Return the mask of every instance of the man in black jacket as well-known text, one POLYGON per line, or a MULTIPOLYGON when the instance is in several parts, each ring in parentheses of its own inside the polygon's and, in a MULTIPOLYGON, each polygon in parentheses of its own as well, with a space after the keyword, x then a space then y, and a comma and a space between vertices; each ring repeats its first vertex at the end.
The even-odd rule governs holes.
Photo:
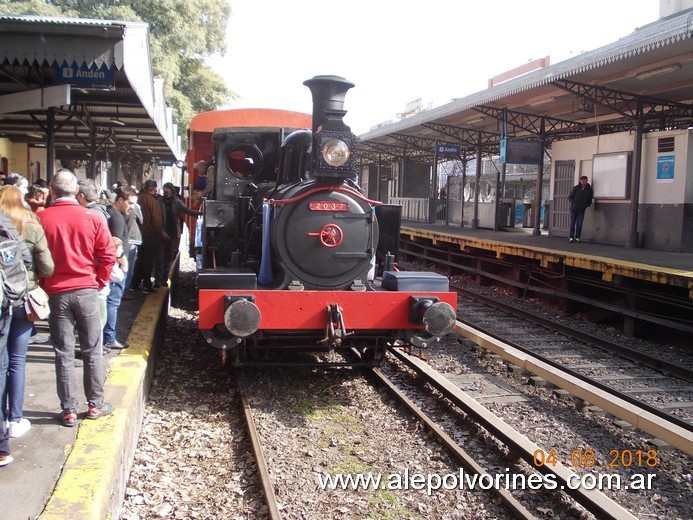
POLYGON ((569 196, 570 206, 570 235, 569 242, 580 242, 580 238, 581 234, 585 211, 591 205, 593 197, 593 191, 591 186, 588 182, 588 176, 581 176, 579 183, 571 191, 569 196))

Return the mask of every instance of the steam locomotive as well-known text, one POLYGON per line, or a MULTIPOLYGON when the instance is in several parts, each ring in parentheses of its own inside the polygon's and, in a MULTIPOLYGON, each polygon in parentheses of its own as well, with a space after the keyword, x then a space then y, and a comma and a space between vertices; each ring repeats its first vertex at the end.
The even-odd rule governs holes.
POLYGON ((207 126, 217 125, 210 134, 201 121, 191 123, 192 136, 188 164, 213 151, 201 204, 204 222, 197 225, 196 250, 198 264, 199 328, 207 344, 233 356, 234 365, 275 363, 277 351, 294 349, 321 353, 348 349, 358 354, 360 361, 336 361, 334 356, 316 356, 316 363, 379 365, 389 345, 427 348, 453 329, 457 296, 449 291, 448 278, 437 273, 397 271, 396 258, 400 228, 400 208, 366 198, 356 182, 354 152, 356 137, 344 122, 344 94, 355 85, 338 76, 317 76, 304 82, 313 94, 312 122, 309 115, 279 110, 230 110, 204 114, 207 126))

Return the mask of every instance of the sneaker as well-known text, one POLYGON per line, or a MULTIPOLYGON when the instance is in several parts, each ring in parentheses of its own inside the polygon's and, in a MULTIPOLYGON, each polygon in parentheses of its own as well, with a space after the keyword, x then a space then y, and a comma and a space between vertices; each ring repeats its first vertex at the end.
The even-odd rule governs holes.
POLYGON ((73 427, 76 425, 77 417, 76 413, 71 410, 65 410, 62 414, 61 419, 62 425, 68 427, 73 427))
POLYGON ((129 345, 120 343, 117 339, 113 341, 109 341, 103 345, 105 351, 106 350, 120 350, 128 348, 129 345))
POLYGON ((8 454, 4 455, 0 455, 0 467, 5 466, 9 464, 14 460, 12 456, 8 454))
POLYGON ((574 238, 572 237, 570 237, 569 240, 569 242, 572 242, 570 243, 574 242, 574 238))
POLYGON ((31 424, 29 420, 23 418, 16 422, 10 422, 9 429, 9 438, 18 438, 22 436, 31 429, 31 424))
POLYGON ((50 335, 48 334, 43 334, 39 333, 34 335, 30 337, 30 342, 33 343, 41 344, 46 343, 50 340, 50 335))
POLYGON ((105 402, 99 407, 89 406, 88 412, 86 417, 93 420, 97 419, 103 416, 108 415, 114 410, 111 404, 105 402))
POLYGON ((578 237, 576 237, 575 239, 576 240, 574 241, 579 243, 580 242, 580 238, 578 237))
POLYGON ((151 294, 156 292, 157 291, 153 288, 144 287, 141 291, 144 294, 151 294))

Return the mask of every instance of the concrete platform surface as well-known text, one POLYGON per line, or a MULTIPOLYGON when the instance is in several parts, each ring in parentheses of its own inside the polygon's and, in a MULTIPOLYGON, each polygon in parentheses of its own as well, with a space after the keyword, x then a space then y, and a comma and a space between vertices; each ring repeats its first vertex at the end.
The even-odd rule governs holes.
MULTIPOLYGON (((116 409, 112 415, 95 421, 83 420, 87 408, 82 389, 82 361, 75 360, 82 401, 78 424, 75 428, 62 427, 59 419, 60 405, 57 397, 53 350, 50 343, 30 344, 27 360, 24 417, 31 422, 32 428, 19 439, 10 439, 10 448, 15 461, 0 469, 0 488, 2 492, 2 505, 0 513, 1 520, 23 520, 40 518, 106 518, 104 510, 111 499, 112 490, 117 477, 100 471, 90 477, 87 469, 95 464, 85 459, 77 463, 77 474, 82 464, 86 478, 94 480, 93 484, 85 485, 79 477, 69 477, 70 482, 65 482, 68 467, 76 465, 68 460, 90 443, 91 456, 97 463, 104 459, 124 459, 108 450, 109 446, 122 444, 126 436, 115 426, 124 419, 134 434, 138 434, 141 420, 132 422, 132 416, 137 417, 139 401, 144 401, 148 387, 142 390, 143 382, 146 378, 151 350, 162 307, 168 308, 168 290, 163 288, 148 297, 138 292, 135 299, 122 302, 118 320, 118 340, 129 343, 129 348, 122 351, 112 351, 104 356, 107 372, 105 388, 106 400, 112 403, 116 409), (55 505, 45 508, 61 487, 71 498, 62 502, 58 510, 55 505), (118 389, 115 373, 124 369, 127 373, 122 377, 135 393, 118 389), (69 503, 73 501, 86 502, 90 510, 79 513, 84 504, 69 503)), ((123 469, 128 460, 107 460, 118 469, 123 469)), ((47 322, 37 322, 37 332, 48 334, 47 322)))

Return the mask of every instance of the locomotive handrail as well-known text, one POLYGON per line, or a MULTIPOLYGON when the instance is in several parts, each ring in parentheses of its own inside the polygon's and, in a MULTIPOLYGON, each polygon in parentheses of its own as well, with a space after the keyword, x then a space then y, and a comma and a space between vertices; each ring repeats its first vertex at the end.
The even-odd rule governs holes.
POLYGON ((296 197, 282 200, 268 199, 263 199, 263 201, 275 206, 278 206, 287 204, 297 202, 314 193, 324 191, 338 191, 348 193, 368 203, 373 206, 383 205, 384 203, 380 201, 375 201, 365 197, 354 190, 348 190, 342 187, 329 186, 325 186, 310 190, 296 197))

